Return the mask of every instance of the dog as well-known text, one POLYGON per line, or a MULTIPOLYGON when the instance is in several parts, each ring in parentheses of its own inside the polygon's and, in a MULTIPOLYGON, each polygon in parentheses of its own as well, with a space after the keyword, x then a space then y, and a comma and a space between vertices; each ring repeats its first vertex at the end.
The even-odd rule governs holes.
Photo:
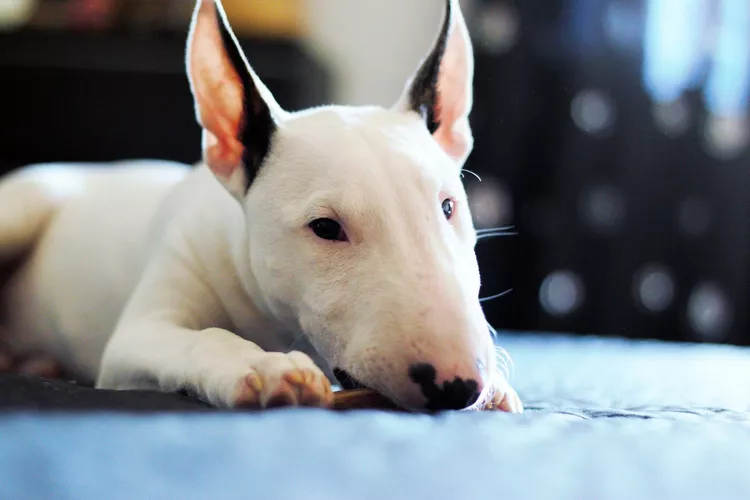
POLYGON ((476 236, 460 171, 474 144, 468 118, 471 109, 474 64, 470 37, 458 0, 447 0, 439 35, 392 108, 329 105, 293 112, 282 109, 246 60, 219 0, 197 0, 190 25, 186 54, 187 74, 202 135, 202 161, 194 166, 147 160, 96 165, 58 164, 31 165, 9 174, 0 181, 0 261, 7 264, 24 257, 2 286, 2 327, 12 352, 41 352, 60 362, 67 371, 97 387, 117 390, 142 389, 187 393, 221 408, 330 407, 333 385, 370 387, 409 411, 496 409, 520 413, 523 404, 499 368, 493 340, 479 302, 480 277, 475 252, 476 236))

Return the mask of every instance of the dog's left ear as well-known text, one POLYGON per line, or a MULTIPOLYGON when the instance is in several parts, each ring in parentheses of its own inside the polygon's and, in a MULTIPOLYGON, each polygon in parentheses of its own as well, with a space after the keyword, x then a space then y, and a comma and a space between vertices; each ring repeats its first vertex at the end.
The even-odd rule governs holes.
POLYGON ((473 138, 468 117, 472 107, 474 63, 472 45, 470 37, 458 0, 446 0, 446 10, 441 30, 431 50, 409 83, 397 106, 403 109, 417 112, 423 119, 429 131, 443 149, 457 164, 462 165, 473 148, 473 138))
POLYGON ((268 153, 273 135, 277 128, 277 121, 284 112, 248 64, 238 42, 231 30, 220 0, 197 0, 191 24, 187 50, 187 71, 191 89, 194 97, 197 120, 203 129, 203 159, 221 183, 238 199, 244 196, 268 153))

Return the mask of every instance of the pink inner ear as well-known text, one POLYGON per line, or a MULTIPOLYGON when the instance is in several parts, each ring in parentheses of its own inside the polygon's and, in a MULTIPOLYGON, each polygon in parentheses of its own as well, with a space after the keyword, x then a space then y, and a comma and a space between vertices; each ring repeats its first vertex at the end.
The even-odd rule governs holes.
POLYGON ((213 2, 203 1, 196 18, 192 35, 189 57, 190 74, 199 122, 208 133, 205 146, 206 162, 215 174, 228 179, 240 164, 243 147, 238 139, 243 115, 243 89, 242 82, 225 50, 213 2))
POLYGON ((244 147, 238 139, 230 143, 222 143, 218 141, 217 137, 210 132, 206 131, 204 143, 204 161, 216 176, 224 180, 229 180, 236 169, 241 164, 244 147))
POLYGON ((464 158, 469 150, 471 132, 468 120, 471 103, 469 94, 472 90, 472 77, 470 67, 471 50, 468 40, 468 33, 460 20, 456 20, 452 28, 441 64, 438 82, 438 94, 436 116, 440 125, 434 136, 446 153, 457 160, 464 158))

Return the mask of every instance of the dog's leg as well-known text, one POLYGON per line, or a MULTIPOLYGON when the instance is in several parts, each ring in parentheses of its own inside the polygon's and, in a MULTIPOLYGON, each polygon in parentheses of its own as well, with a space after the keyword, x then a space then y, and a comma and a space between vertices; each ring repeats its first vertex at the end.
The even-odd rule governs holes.
POLYGON ((65 198, 65 193, 61 189, 56 190, 42 181, 42 177, 34 169, 18 171, 8 175, 0 181, 0 267, 20 258, 29 251, 42 234, 49 221, 57 211, 61 203, 65 198))
POLYGON ((257 408, 298 405, 303 406, 331 406, 332 392, 329 380, 307 355, 301 352, 277 353, 266 352, 256 345, 224 329, 214 328, 195 330, 179 327, 169 323, 145 320, 131 324, 127 328, 118 331, 106 353, 97 387, 116 389, 155 389, 169 392, 186 391, 215 406, 235 408, 240 407, 257 408))
MULTIPOLYGON (((69 194, 61 185, 54 186, 45 180, 40 168, 30 168, 16 171, 4 177, 0 182, 0 287, 4 288, 30 254, 49 223, 69 194)), ((63 371, 59 363, 43 353, 37 353, 30 357, 31 353, 19 351, 19 345, 25 345, 25 340, 16 338, 17 343, 10 340, 14 332, 0 326, 0 373, 20 373, 25 375, 55 378, 63 371), (26 360, 18 356, 23 354, 27 355, 26 360)))
MULTIPOLYGON (((172 392, 186 391, 217 407, 264 407, 284 405, 329 406, 333 403, 330 382, 323 372, 307 355, 300 352, 266 352, 256 344, 226 329, 217 327, 229 324, 215 287, 208 284, 205 271, 192 261, 186 251, 179 250, 161 258, 156 257, 144 275, 105 350, 97 383, 100 388, 123 389, 153 389, 172 392)), ((269 326, 259 314, 256 321, 258 334, 269 326)), ((230 274, 217 280, 226 285, 232 279, 230 274)), ((252 298, 247 297, 247 310, 253 310, 252 298)), ((218 263, 223 259, 215 255, 218 263)))

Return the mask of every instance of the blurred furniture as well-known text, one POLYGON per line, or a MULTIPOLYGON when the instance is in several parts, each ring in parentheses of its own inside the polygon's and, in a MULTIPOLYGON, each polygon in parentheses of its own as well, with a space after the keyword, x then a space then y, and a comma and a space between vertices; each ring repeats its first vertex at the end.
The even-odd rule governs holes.
POLYGON ((299 37, 304 34, 307 28, 306 19, 306 0, 224 0, 223 5, 228 16, 232 21, 233 30, 239 34, 251 32, 255 34, 276 37, 282 36, 289 37, 299 37))
POLYGON ((69 387, 61 383, 0 377, 0 499, 59 498, 129 500, 138 498, 223 499, 481 499, 737 500, 750 498, 750 394, 746 382, 750 377, 750 353, 747 348, 579 338, 564 336, 518 336, 499 339, 516 361, 513 382, 527 405, 525 414, 445 413, 435 417, 367 411, 337 413, 320 410, 284 409, 259 413, 212 411, 182 396, 135 392, 112 393, 69 387))
MULTIPOLYGON (((196 122, 184 65, 185 33, 165 33, 149 36, 136 36, 126 33, 99 33, 39 30, 0 35, 0 106, 2 110, 0 164, 3 171, 33 162, 58 161, 108 161, 129 158, 155 158, 194 162, 200 159, 200 132, 196 122)), ((329 79, 326 69, 306 53, 295 39, 244 37, 239 40, 251 63, 281 104, 289 109, 297 109, 328 101, 329 96, 329 79)))
MULTIPOLYGON (((23 28, 67 30, 108 31, 114 30, 148 32, 181 29, 188 24, 195 6, 194 0, 7 0, 0 3, 0 30, 23 28)), ((306 5, 304 0, 223 0, 222 3, 236 34, 268 37, 299 38, 307 30, 306 5)))
POLYGON ((513 224, 519 236, 481 241, 478 248, 483 276, 483 296, 513 288, 513 293, 484 305, 490 321, 499 328, 555 330, 634 337, 749 344, 747 311, 750 255, 750 159, 747 118, 750 43, 739 43, 749 37, 747 2, 687 1, 679 9, 654 0, 476 0, 468 20, 476 45, 475 111, 472 116, 477 148, 466 166, 484 180, 480 183, 467 174, 466 180, 480 227, 513 224), (725 116, 727 110, 736 113, 734 120, 725 116))

